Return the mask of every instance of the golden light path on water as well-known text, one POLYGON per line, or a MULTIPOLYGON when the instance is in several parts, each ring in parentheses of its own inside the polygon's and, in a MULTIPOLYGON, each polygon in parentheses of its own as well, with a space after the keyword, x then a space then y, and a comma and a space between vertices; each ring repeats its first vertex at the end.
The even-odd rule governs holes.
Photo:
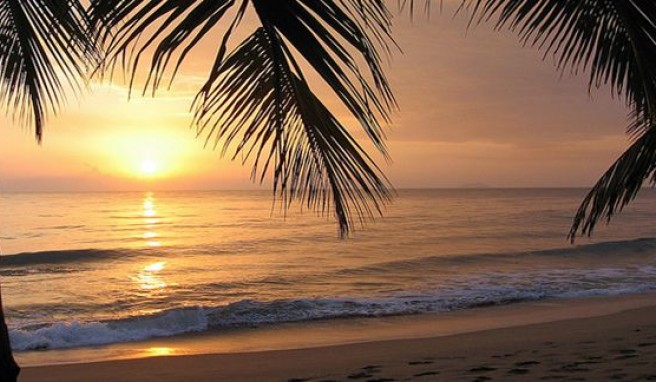
POLYGON ((166 262, 156 262, 143 267, 134 279, 139 285, 140 289, 145 290, 155 290, 167 288, 168 284, 159 273, 165 268, 166 262))
POLYGON ((156 230, 157 224, 159 223, 159 219, 155 207, 155 201, 153 193, 147 193, 143 200, 143 209, 142 214, 146 228, 146 230, 143 235, 143 238, 147 240, 146 244, 150 247, 157 247, 161 246, 161 242, 155 239, 159 236, 156 230))
MULTIPOLYGON (((146 229, 142 236, 146 240, 145 245, 149 247, 159 247, 163 244, 157 239, 159 235, 156 229, 159 222, 159 218, 155 206, 155 201, 154 194, 150 192, 145 194, 143 201, 143 210, 141 215, 143 216, 146 229)), ((145 290, 158 290, 166 288, 169 284, 163 278, 160 273, 165 269, 167 263, 164 261, 158 261, 141 267, 133 280, 138 284, 140 289, 145 290)))
POLYGON ((157 272, 162 271, 165 267, 166 263, 167 262, 161 261, 149 265, 145 267, 144 266, 144 271, 153 272, 157 272))
MULTIPOLYGON (((158 261, 142 266, 133 280, 142 291, 152 291, 163 290, 169 285, 160 273, 165 270, 167 265, 167 261, 158 261)), ((162 242, 156 239, 160 236, 156 229, 160 221, 155 204, 155 198, 153 192, 145 193, 142 203, 143 210, 141 214, 144 220, 146 230, 142 236, 145 241, 145 245, 149 247, 162 247, 162 242)), ((171 356, 177 353, 176 348, 157 346, 148 348, 144 352, 144 356, 171 356)))

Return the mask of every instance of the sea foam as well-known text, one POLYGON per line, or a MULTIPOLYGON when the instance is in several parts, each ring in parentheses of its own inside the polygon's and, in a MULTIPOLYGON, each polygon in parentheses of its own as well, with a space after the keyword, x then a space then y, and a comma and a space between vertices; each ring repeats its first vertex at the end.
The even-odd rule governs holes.
POLYGON ((530 275, 529 279, 520 279, 518 275, 492 275, 472 277, 466 282, 419 293, 400 292, 395 295, 378 298, 320 298, 284 299, 269 301, 243 300, 222 306, 172 309, 161 313, 101 322, 61 322, 37 328, 12 328, 9 333, 15 350, 37 350, 102 345, 121 342, 129 342, 188 333, 239 327, 246 327, 315 320, 354 317, 378 317, 429 313, 433 314, 449 311, 540 300, 550 298, 573 298, 643 293, 656 290, 656 267, 645 266, 638 269, 625 270, 613 268, 601 269, 578 276, 567 270, 554 270, 547 274, 530 275))
POLYGON ((15 350, 40 350, 58 348, 65 348, 111 344, 109 343, 138 341, 154 337, 161 337, 206 330, 208 326, 206 314, 202 309, 180 309, 166 312, 162 314, 107 322, 89 322, 85 323, 77 321, 58 323, 33 330, 25 329, 10 329, 10 335, 12 346, 15 350))

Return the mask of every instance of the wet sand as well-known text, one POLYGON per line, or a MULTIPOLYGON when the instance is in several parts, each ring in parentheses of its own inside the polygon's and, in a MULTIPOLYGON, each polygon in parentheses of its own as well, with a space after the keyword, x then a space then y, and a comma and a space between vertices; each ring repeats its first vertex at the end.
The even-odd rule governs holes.
MULTIPOLYGON (((185 355, 24 368, 20 381, 282 381, 286 382, 315 381, 513 381, 656 381, 656 296, 650 295, 578 300, 549 303, 519 304, 515 306, 485 308, 438 317, 401 318, 372 321, 371 332, 360 322, 355 326, 360 337, 353 342, 365 341, 370 333, 371 342, 330 345, 306 337, 309 348, 217 354, 185 355)), ((320 325, 332 325, 327 323, 303 325, 301 330, 290 329, 275 332, 285 337, 312 336, 313 332, 326 336, 320 325)), ((351 324, 346 321, 331 324, 341 333, 351 324)))

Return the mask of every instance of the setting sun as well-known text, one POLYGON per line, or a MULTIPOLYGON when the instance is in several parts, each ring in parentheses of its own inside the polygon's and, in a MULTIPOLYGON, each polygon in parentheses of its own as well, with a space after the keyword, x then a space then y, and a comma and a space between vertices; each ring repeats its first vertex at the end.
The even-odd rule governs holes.
POLYGON ((141 174, 145 175, 146 176, 152 176, 157 175, 160 169, 160 167, 158 163, 152 160, 146 160, 141 162, 139 167, 141 174))

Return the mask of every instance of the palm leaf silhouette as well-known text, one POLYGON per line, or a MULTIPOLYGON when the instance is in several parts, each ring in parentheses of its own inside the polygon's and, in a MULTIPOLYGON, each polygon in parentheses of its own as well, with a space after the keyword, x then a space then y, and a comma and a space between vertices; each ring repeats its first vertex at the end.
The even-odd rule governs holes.
MULTIPOLYGON (((70 0, 55 1, 47 0, 0 0, 0 101, 12 117, 20 123, 33 126, 36 139, 41 142, 45 120, 49 113, 55 113, 66 99, 66 91, 70 89, 74 94, 81 89, 88 65, 97 66, 98 56, 95 44, 89 33, 89 25, 86 18, 86 11, 81 2, 70 0)), ((2 299, 0 295, 0 380, 15 381, 20 370, 13 358, 3 308, 2 299)))
POLYGON ((584 199, 576 214, 569 235, 572 241, 578 233, 591 234, 599 220, 608 219, 634 199, 646 179, 655 182, 656 156, 656 65, 656 2, 647 0, 465 0, 462 7, 471 7, 474 21, 481 22, 496 18, 496 28, 508 28, 517 32, 525 44, 536 46, 544 51, 545 57, 553 56, 560 70, 589 71, 589 86, 594 89, 608 84, 614 93, 624 100, 632 110, 630 123, 627 130, 633 137, 633 143, 602 176, 584 199))
POLYGON ((217 53, 207 79, 194 100, 195 121, 199 134, 207 134, 207 140, 217 146, 223 140, 223 153, 234 147, 233 159, 240 155, 246 160, 253 159, 253 178, 261 182, 269 171, 273 175, 274 195, 281 197, 285 209, 295 199, 320 212, 334 211, 342 237, 352 230, 354 221, 362 222, 380 212, 382 206, 390 197, 389 184, 375 164, 364 152, 346 129, 312 91, 301 68, 300 59, 318 74, 355 118, 380 152, 387 156, 380 120, 386 120, 395 103, 381 64, 382 56, 389 52, 390 32, 390 15, 382 1, 340 0, 286 0, 282 1, 250 0, 145 1, 127 0, 94 0, 90 8, 93 22, 106 30, 99 34, 108 51, 105 69, 111 72, 118 65, 128 71, 133 82, 139 62, 152 51, 149 73, 143 90, 157 91, 168 72, 172 82, 189 52, 205 37, 217 39, 217 53), (227 43, 247 11, 253 11, 262 26, 230 53, 227 43), (366 70, 362 70, 358 61, 365 63, 366 70), (218 33, 222 20, 224 31, 218 33))
POLYGON ((225 73, 207 89, 195 116, 200 131, 209 130, 208 139, 213 138, 217 145, 222 139, 225 149, 232 143, 236 143, 235 156, 243 153, 244 160, 255 156, 253 176, 264 177, 271 166, 274 176, 274 192, 278 191, 285 205, 294 199, 304 199, 309 207, 324 211, 333 204, 340 226, 340 234, 345 235, 352 227, 352 216, 371 216, 372 212, 378 212, 388 196, 382 174, 334 116, 309 89, 289 51, 274 30, 262 27, 222 62, 218 72, 225 73), (369 197, 372 201, 374 210, 368 205, 358 202, 369 197), (223 124, 213 116, 220 115, 232 123, 223 124))
POLYGON ((97 52, 88 32, 88 24, 85 17, 86 11, 81 2, 71 0, 63 1, 33 0, 2 0, 0 4, 0 68, 1 84, 0 99, 8 111, 22 123, 33 125, 36 138, 39 142, 42 137, 44 122, 49 112, 56 112, 66 98, 66 89, 71 88, 74 93, 80 90, 88 65, 97 62, 97 52))

